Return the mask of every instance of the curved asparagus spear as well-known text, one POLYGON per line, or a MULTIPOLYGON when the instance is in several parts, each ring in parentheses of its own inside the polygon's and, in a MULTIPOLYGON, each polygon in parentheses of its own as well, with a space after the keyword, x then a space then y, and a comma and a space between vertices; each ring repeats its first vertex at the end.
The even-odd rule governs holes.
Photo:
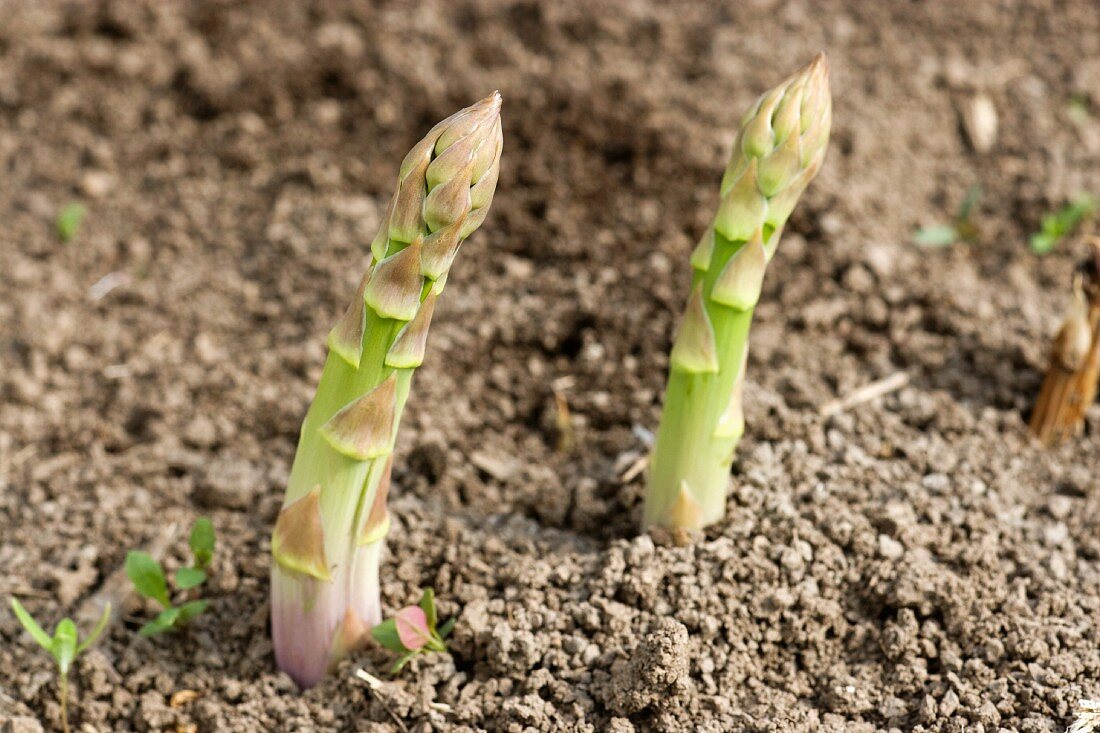
POLYGON ((381 621, 378 578, 381 549, 389 527, 386 502, 396 431, 409 391, 412 373, 421 363, 434 307, 461 242, 483 222, 496 186, 502 142, 498 92, 436 125, 407 155, 401 165, 397 190, 371 247, 373 261, 348 308, 328 336, 329 352, 317 392, 304 422, 283 505, 272 536, 272 630, 277 664, 305 688, 317 682, 332 664, 362 642, 369 627, 381 621))
POLYGON ((800 196, 821 165, 827 148, 831 117, 827 58, 821 53, 811 63, 762 96, 743 119, 721 186, 721 202, 712 224, 704 234, 691 259, 695 274, 686 311, 670 356, 670 372, 664 410, 651 460, 644 514, 644 525, 697 530, 720 519, 725 512, 726 492, 733 452, 744 430, 741 399, 749 328, 767 264, 776 250, 783 226, 800 196))

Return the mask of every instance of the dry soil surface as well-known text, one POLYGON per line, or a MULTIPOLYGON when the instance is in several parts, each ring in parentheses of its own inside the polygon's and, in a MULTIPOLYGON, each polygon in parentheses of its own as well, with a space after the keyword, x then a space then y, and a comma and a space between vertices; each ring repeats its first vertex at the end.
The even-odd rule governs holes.
MULTIPOLYGON (((1025 243, 1042 215, 1081 190, 1100 191, 1100 12, 1094 0, 969 2, 520 2, 0 1, 0 596, 17 595, 50 624, 97 593, 129 549, 148 546, 169 527, 208 514, 220 532, 208 612, 186 633, 145 640, 134 633, 152 610, 134 603, 73 672, 76 731, 1028 731, 1062 731, 1079 697, 1100 697, 1100 413, 1094 406, 1082 438, 1053 452, 1034 448, 1023 429, 1080 243, 1039 259, 1025 243), (391 611, 433 585, 445 615, 458 614, 452 656, 423 657, 375 695, 352 674, 358 666, 385 677, 386 654, 368 650, 305 695, 275 668, 266 625, 270 535, 303 414, 323 363, 323 337, 354 288, 401 156, 433 123, 496 88, 504 93, 505 158, 494 210, 454 267, 401 431, 383 597, 391 611), (753 98, 824 47, 832 57, 835 125, 830 157, 788 226, 756 316, 746 392, 748 431, 735 464, 727 519, 685 547, 637 535, 643 477, 623 481, 658 421, 668 350, 690 277, 688 252, 711 215, 734 124, 753 98), (947 221, 972 185, 982 186, 976 244, 923 250, 909 241, 916 227, 947 221), (818 412, 827 401, 897 371, 911 378, 904 390, 827 419, 818 412), (973 151, 959 116, 979 93, 992 100, 1001 122, 991 151, 973 151), (60 243, 52 220, 72 200, 89 211, 75 239, 60 243), (563 451, 554 395, 567 400, 574 448, 563 451)), ((52 666, 5 611, 0 614, 0 716, 54 730, 60 718, 52 666)), ((182 537, 167 554, 169 569, 184 559, 182 537)))

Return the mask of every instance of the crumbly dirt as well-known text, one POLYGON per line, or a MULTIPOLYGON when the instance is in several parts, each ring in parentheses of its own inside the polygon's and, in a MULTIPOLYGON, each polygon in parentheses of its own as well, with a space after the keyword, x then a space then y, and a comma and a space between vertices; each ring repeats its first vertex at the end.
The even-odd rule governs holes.
MULTIPOLYGON (((96 592, 130 549, 150 545, 166 526, 209 514, 220 532, 208 612, 185 634, 145 640, 134 633, 149 610, 133 606, 73 672, 76 731, 1062 731, 1079 697, 1100 697, 1100 412, 1094 406, 1080 440, 1044 453, 1023 430, 1079 246, 1035 258, 1025 242, 1043 214, 1080 190, 1100 191, 1100 11, 1092 0, 984 3, 527 1, 385 2, 0 1, 0 597, 14 593, 50 624, 96 592), (352 674, 358 666, 385 678, 386 654, 368 650, 304 695, 275 668, 266 624, 269 537, 302 418, 323 363, 323 336, 353 290, 401 155, 432 123, 498 87, 504 95, 505 155, 494 211, 456 263, 401 432, 383 596, 391 610, 433 585, 445 615, 458 614, 452 656, 423 657, 375 694, 352 674), (794 214, 757 311, 746 391, 747 435, 737 455, 727 519, 685 547, 637 535, 642 479, 622 480, 657 423, 669 345, 689 280, 688 251, 711 214, 733 126, 748 102, 823 47, 831 54, 835 108, 833 146, 822 172, 794 214), (972 185, 981 185, 978 244, 926 251, 909 243, 915 227, 946 221, 972 185), (968 146, 959 116, 978 92, 991 98, 1001 119, 994 148, 981 155, 968 146), (911 376, 904 390, 827 419, 818 412, 826 401, 900 370, 911 376), (72 199, 89 208, 76 239, 59 243, 52 219, 72 199), (563 450, 554 394, 568 401, 573 450, 563 450)), ((0 613, 0 717, 27 731, 58 727, 57 692, 49 662, 6 612, 0 613)))

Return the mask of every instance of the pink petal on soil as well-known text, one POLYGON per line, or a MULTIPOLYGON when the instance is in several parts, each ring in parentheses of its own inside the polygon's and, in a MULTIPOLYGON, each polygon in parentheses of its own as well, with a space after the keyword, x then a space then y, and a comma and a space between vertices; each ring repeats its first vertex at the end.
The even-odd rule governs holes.
POLYGON ((401 642, 409 651, 414 651, 423 647, 430 640, 430 633, 425 612, 419 606, 409 606, 399 610, 395 616, 396 629, 401 642))

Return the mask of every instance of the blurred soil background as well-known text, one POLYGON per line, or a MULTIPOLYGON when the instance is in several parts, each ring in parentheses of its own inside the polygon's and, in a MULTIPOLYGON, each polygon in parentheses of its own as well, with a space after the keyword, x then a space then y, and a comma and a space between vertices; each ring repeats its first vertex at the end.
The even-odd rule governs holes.
MULTIPOLYGON (((59 720, 52 666, 5 610, 11 593, 51 625, 96 592, 130 549, 148 546, 169 527, 208 514, 220 530, 209 611, 185 634, 143 640, 133 633, 149 613, 134 604, 72 674, 75 731, 982 731, 1061 732, 1080 697, 1100 698, 1100 411, 1094 406, 1081 439, 1047 453, 1030 443, 1024 427, 1081 246, 1073 239, 1042 259, 1026 246, 1041 217, 1082 191, 1100 193, 1100 10, 1094 0, 705 2, 444 0, 420 3, 109 0, 0 3, 0 598, 0 715, 51 731, 59 720), (376 695, 352 674, 358 666, 384 677, 386 655, 366 651, 306 695, 275 669, 267 629, 268 545, 301 422, 324 360, 324 336, 354 289, 403 154, 434 122, 499 88, 504 96, 505 155, 493 212, 456 261, 401 430, 383 600, 392 611, 434 586, 444 615, 459 614, 452 655, 422 658, 376 695), (727 520, 682 548, 637 536, 643 478, 633 473, 658 418, 670 343, 690 278, 689 252, 712 213, 735 124, 751 100, 822 49, 831 55, 835 118, 831 154, 789 224, 757 311, 745 396, 748 429, 737 458, 727 520), (981 186, 976 243, 932 250, 911 244, 915 229, 948 221, 972 186, 981 186), (891 395, 826 419, 822 404, 899 371, 910 383, 891 395), (990 100, 1000 121, 988 150, 976 151, 962 120, 979 95, 990 100), (88 211, 75 237, 60 242, 53 220, 73 200, 88 211)), ((166 563, 183 561, 182 534, 166 563)))

